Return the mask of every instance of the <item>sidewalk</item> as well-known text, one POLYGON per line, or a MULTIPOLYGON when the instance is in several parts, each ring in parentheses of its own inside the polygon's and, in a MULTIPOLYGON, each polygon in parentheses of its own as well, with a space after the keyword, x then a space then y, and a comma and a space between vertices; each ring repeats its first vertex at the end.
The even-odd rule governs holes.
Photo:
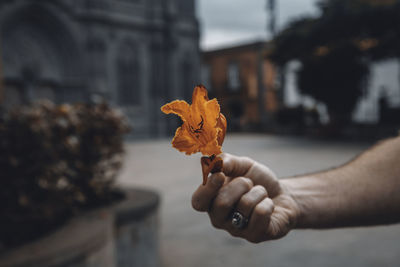
MULTIPOLYGON (((319 266, 329 267, 334 266, 397 266, 400 259, 400 225, 377 227, 316 231, 312 230, 303 230, 293 231, 283 239, 259 244, 254 244, 232 237, 226 232, 212 228, 207 215, 193 211, 190 204, 191 195, 201 182, 200 155, 187 156, 170 147, 170 139, 141 142, 134 142, 127 145, 127 157, 125 166, 118 182, 123 184, 151 188, 160 192, 162 198, 160 240, 162 260, 165 267, 243 266, 306 266, 310 267, 319 266)), ((283 138, 265 135, 240 134, 227 136, 223 149, 229 153, 248 156, 268 165, 281 177, 310 172, 339 165, 352 158, 369 146, 349 143, 328 143, 292 138, 283 138)))

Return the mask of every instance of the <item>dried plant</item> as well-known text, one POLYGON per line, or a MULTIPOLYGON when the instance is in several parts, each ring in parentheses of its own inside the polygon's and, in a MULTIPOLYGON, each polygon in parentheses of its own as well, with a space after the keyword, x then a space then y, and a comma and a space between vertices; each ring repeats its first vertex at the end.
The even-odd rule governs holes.
POLYGON ((111 202, 116 197, 116 191, 112 186, 122 162, 123 150, 123 135, 128 132, 128 126, 122 114, 111 108, 106 103, 94 104, 55 105, 49 102, 41 102, 29 106, 21 107, 8 111, 0 111, 0 245, 7 246, 35 237, 39 234, 49 230, 77 212, 111 202))

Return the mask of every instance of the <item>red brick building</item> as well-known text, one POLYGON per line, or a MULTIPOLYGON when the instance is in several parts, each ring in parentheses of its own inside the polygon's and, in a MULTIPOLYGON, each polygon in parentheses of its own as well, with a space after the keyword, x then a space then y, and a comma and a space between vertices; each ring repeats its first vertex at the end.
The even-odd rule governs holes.
POLYGON ((276 70, 274 66, 265 56, 269 48, 269 44, 265 42, 260 41, 253 43, 203 52, 202 55, 202 81, 210 93, 210 97, 217 97, 221 105, 222 111, 228 120, 228 124, 231 130, 249 130, 262 129, 268 127, 268 123, 275 112, 278 108, 279 104, 276 86, 276 70))

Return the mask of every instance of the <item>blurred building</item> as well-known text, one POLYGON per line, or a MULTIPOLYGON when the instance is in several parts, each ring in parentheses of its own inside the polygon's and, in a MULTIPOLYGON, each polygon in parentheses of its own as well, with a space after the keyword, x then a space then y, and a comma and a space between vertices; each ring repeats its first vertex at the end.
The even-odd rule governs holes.
POLYGON ((261 41, 252 43, 209 51, 202 52, 202 81, 209 91, 211 97, 217 97, 220 103, 223 114, 227 117, 228 122, 228 127, 232 130, 259 130, 268 127, 272 116, 278 108, 280 104, 280 98, 276 89, 277 72, 274 66, 265 56, 265 54, 269 48, 268 43, 261 41))
POLYGON ((95 95, 101 96, 124 110, 131 120, 135 136, 163 135, 169 132, 177 122, 171 119, 166 120, 160 111, 160 106, 171 99, 189 97, 198 77, 200 62, 198 43, 199 39, 198 21, 195 17, 195 0, 81 0, 77 1, 65 0, 0 0, 0 25, 5 105, 9 107, 39 99, 46 98, 58 103, 64 102, 87 101, 95 95))

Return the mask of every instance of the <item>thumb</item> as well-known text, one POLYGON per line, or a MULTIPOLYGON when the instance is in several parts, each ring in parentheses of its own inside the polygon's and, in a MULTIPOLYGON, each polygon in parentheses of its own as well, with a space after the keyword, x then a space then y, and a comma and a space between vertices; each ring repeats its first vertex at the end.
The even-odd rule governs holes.
POLYGON ((273 171, 266 166, 255 161, 250 158, 246 157, 240 157, 225 153, 221 156, 223 160, 223 173, 227 176, 232 178, 241 177, 245 177, 251 179, 254 185, 260 185, 266 188, 268 192, 272 197, 277 195, 280 191, 280 186, 277 177, 273 171))
POLYGON ((227 176, 233 178, 246 176, 247 173, 255 162, 255 161, 247 157, 240 157, 232 155, 227 153, 224 153, 220 156, 223 160, 223 168, 222 172, 227 176))
POLYGON ((193 193, 192 198, 192 206, 195 210, 200 211, 208 211, 211 204, 211 203, 216 196, 219 190, 223 185, 225 181, 226 176, 222 174, 224 173, 218 172, 220 173, 215 173, 208 177, 206 185, 200 185, 197 190, 193 193))
POLYGON ((254 162, 253 166, 251 167, 247 173, 247 177, 251 179, 255 185, 260 185, 266 188, 270 197, 272 198, 279 194, 281 192, 281 188, 280 184, 276 175, 271 169, 264 165, 257 162, 254 162))

